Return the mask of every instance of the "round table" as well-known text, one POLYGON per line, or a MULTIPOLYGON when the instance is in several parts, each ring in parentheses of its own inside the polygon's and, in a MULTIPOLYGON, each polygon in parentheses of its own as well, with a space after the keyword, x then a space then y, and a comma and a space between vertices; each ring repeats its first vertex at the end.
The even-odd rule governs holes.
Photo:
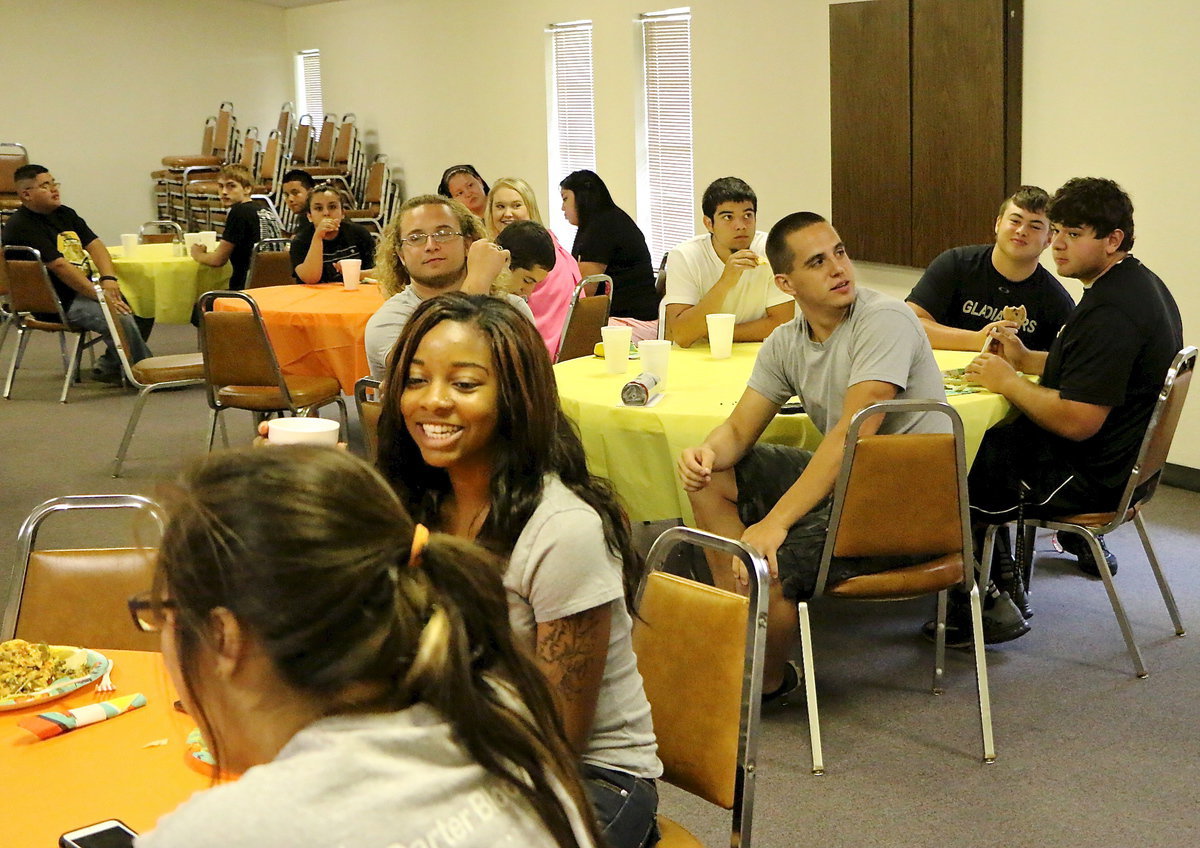
MULTIPOLYGON (((690 504, 675 474, 675 462, 682 449, 698 444, 727 417, 741 397, 761 343, 735 343, 730 359, 716 360, 702 341, 689 349, 671 348, 667 388, 659 403, 646 407, 625 407, 620 404, 620 388, 639 373, 639 360, 631 360, 626 374, 608 374, 602 358, 584 357, 557 364, 555 369, 562 408, 579 428, 591 472, 609 479, 623 497, 632 521, 654 521, 680 518, 692 523, 690 504)), ((985 430, 1003 420, 1010 410, 1004 397, 987 392, 949 396, 949 400, 964 421, 968 462, 973 460, 985 430)), ((823 437, 805 414, 777 415, 762 435, 762 441, 814 449, 823 437)), ((964 367, 976 354, 962 351, 934 351, 940 369, 964 367)))
POLYGON ((138 246, 135 257, 125 258, 121 246, 109 247, 120 286, 135 315, 173 324, 185 324, 190 322, 194 305, 199 295, 207 291, 227 289, 232 272, 231 264, 227 263, 218 269, 202 265, 188 256, 176 256, 174 244, 144 244, 138 246))
POLYGON ((175 694, 159 653, 97 649, 115 662, 111 680, 118 688, 112 693, 96 693, 91 684, 61 699, 38 706, 0 713, 0 774, 5 775, 6 794, 18 792, 25 802, 6 802, 0 831, 6 846, 54 846, 62 832, 111 818, 121 819, 137 832, 148 832, 162 815, 169 812, 196 792, 208 788, 212 780, 186 763, 186 737, 197 721, 173 709, 175 694), (139 692, 147 696, 146 706, 109 720, 42 741, 16 726, 21 718, 43 712, 60 711, 139 692))
MULTIPOLYGON (((345 393, 352 394, 355 381, 369 374, 364 341, 366 322, 383 304, 384 298, 376 285, 365 283, 355 290, 347 290, 340 283, 311 285, 298 284, 251 289, 246 292, 257 303, 281 368, 286 375, 329 376, 337 379, 345 393)), ((244 306, 231 298, 216 301, 216 309, 235 309, 244 306)))

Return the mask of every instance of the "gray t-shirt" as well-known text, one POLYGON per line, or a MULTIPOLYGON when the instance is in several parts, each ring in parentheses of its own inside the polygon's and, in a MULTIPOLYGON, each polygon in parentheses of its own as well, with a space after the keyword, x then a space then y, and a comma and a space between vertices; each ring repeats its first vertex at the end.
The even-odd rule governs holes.
MULTIPOLYGON (((782 404, 794 395, 801 399, 810 418, 822 433, 827 433, 841 417, 847 388, 864 381, 883 381, 898 386, 897 399, 927 399, 945 401, 944 381, 922 326, 910 308, 898 299, 860 287, 849 315, 824 342, 814 342, 802 314, 775 329, 760 348, 748 386, 776 404, 782 404)), ((880 433, 949 432, 950 424, 944 415, 906 414, 888 415, 880 433)))
MULTIPOLYGON (((371 377, 382 380, 386 370, 387 358, 406 324, 423 299, 409 286, 387 300, 368 320, 365 331, 364 340, 371 377)), ((532 323, 535 319, 528 305, 521 297, 505 293, 505 298, 532 323)))
POLYGON ((508 593, 510 621, 516 634, 533 650, 537 624, 562 618, 609 603, 612 609, 609 647, 591 735, 583 761, 650 779, 662 775, 648 702, 631 644, 632 619, 625 607, 620 560, 608 550, 600 516, 553 475, 545 476, 542 500, 516 541, 503 582, 508 593))
MULTIPOLYGON (((398 845, 452 845, 456 848, 552 846, 556 844, 531 808, 518 793, 476 764, 454 739, 451 727, 429 706, 421 704, 399 712, 339 716, 320 719, 297 733, 270 763, 248 769, 239 780, 201 792, 160 820, 154 830, 137 838, 136 848, 259 848, 276 844, 297 848, 391 848, 398 845)), ((571 811, 575 831, 582 845, 589 845, 576 813, 571 811)))

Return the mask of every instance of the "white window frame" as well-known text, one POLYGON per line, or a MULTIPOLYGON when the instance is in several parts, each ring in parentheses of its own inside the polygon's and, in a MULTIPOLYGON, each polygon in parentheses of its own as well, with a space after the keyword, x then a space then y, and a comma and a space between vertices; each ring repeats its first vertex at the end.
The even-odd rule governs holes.
POLYGON ((297 115, 308 114, 312 116, 314 130, 321 127, 324 115, 323 93, 319 49, 300 50, 295 56, 295 82, 297 115))
POLYGON ((564 177, 578 169, 596 169, 594 71, 592 43, 592 20, 581 20, 547 25, 547 86, 548 190, 547 203, 542 207, 548 226, 568 250, 573 244, 576 228, 568 223, 562 213, 558 185, 564 177))
POLYGON ((638 221, 647 239, 655 268, 669 250, 695 234, 695 201, 693 161, 690 6, 640 15, 643 92, 639 102, 639 134, 637 155, 638 221))

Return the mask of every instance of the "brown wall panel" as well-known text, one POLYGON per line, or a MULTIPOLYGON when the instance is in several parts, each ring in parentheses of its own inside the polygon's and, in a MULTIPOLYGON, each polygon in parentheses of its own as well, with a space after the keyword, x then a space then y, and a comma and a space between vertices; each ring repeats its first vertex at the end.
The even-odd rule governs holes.
POLYGON ((943 250, 956 245, 989 242, 998 201, 1010 191, 1006 166, 1010 159, 1006 121, 1006 0, 912 0, 912 103, 913 263, 924 266, 943 250))
POLYGON ((832 194, 832 220, 847 245, 852 258, 902 265, 912 264, 910 143, 909 52, 908 0, 874 0, 867 2, 838 4, 830 7, 832 194))

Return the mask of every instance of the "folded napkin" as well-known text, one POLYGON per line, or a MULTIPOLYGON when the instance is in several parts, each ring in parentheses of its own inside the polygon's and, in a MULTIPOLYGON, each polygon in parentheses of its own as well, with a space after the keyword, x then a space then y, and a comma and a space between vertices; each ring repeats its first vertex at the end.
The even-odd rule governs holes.
POLYGON ((75 729, 109 719, 146 705, 147 699, 142 693, 136 693, 62 712, 48 712, 18 720, 18 726, 32 733, 40 739, 47 739, 75 729))

